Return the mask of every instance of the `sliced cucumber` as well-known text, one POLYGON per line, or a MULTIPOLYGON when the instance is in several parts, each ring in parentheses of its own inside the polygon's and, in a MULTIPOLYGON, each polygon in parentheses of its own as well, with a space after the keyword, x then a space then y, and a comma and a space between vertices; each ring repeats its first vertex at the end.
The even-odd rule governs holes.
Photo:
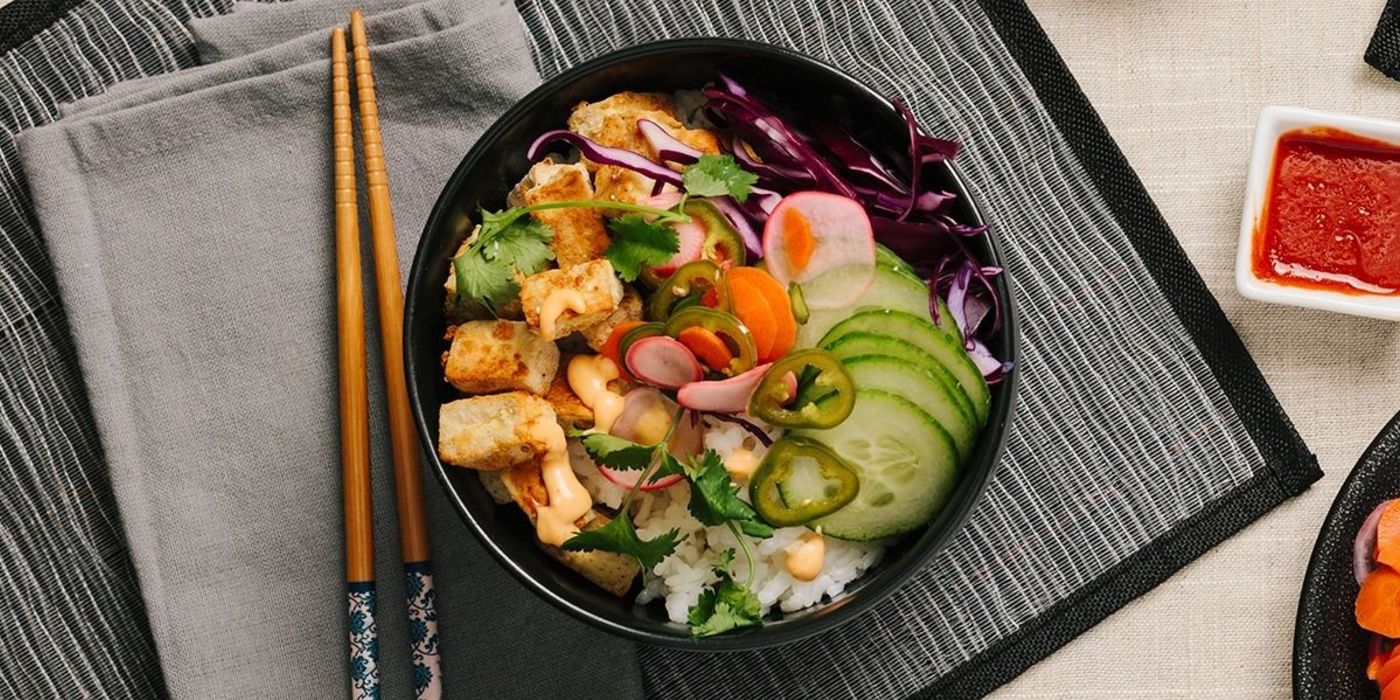
MULTIPOLYGON (((827 331, 859 309, 870 308, 886 308, 900 310, 931 321, 928 307, 929 289, 915 277, 886 267, 877 266, 871 284, 865 293, 853 303, 837 308, 819 309, 810 304, 814 294, 832 298, 838 295, 838 291, 825 289, 826 285, 843 285, 852 284, 850 280, 842 276, 829 273, 802 285, 802 291, 810 309, 809 320, 799 329, 796 347, 814 347, 827 331)), ((951 317, 940 310, 940 316, 948 319, 951 325, 951 317)))
MULTIPOLYGON (((989 409, 990 392, 984 378, 959 341, 931 324, 927 319, 907 312, 889 309, 858 311, 831 328, 819 342, 819 347, 835 353, 834 347, 844 336, 854 333, 877 334, 912 343, 925 351, 945 367, 956 380, 972 404, 979 426, 986 423, 989 409)), ((848 347, 843 351, 847 357, 857 354, 866 354, 871 351, 856 352, 848 347)))
POLYGON ((978 434, 978 423, 969 401, 950 375, 935 362, 913 362, 890 355, 860 355, 841 359, 856 386, 884 390, 910 400, 934 418, 952 438, 957 449, 960 465, 970 456, 978 434), (938 368, 941 377, 926 367, 930 364, 938 368))
POLYGON ((911 531, 930 521, 948 499, 957 476, 957 454, 952 439, 936 420, 912 402, 896 394, 863 387, 857 389, 854 411, 842 424, 829 430, 793 431, 827 444, 859 473, 861 490, 853 501, 834 513, 809 524, 814 527, 820 526, 823 533, 842 539, 864 541, 887 537, 911 531))
POLYGON ((877 243, 875 247, 875 254, 876 264, 894 269, 898 271, 905 272, 912 275, 915 274, 914 268, 901 258, 889 248, 881 244, 877 243))

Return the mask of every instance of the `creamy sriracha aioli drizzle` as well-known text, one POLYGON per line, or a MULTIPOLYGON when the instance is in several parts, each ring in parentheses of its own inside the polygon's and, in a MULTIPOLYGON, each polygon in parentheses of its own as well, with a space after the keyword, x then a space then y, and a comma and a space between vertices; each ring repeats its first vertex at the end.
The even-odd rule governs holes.
POLYGON ((618 378, 619 372, 615 363, 608 358, 600 355, 580 355, 571 360, 567 369, 567 380, 571 389, 594 414, 594 427, 601 432, 608 432, 621 412, 624 404, 623 397, 609 390, 608 383, 618 378))
POLYGON ((579 531, 575 522, 592 508, 592 499, 574 474, 568 453, 566 436, 562 428, 552 419, 539 426, 539 434, 546 442, 548 450, 541 466, 542 478, 549 496, 549 505, 537 507, 536 520, 537 536, 541 542, 558 547, 579 531))
POLYGON ((542 303, 539 313, 539 323, 540 335, 546 340, 555 340, 556 323, 560 315, 566 310, 570 310, 576 313, 583 313, 586 309, 586 303, 580 291, 570 289, 552 291, 542 303))
POLYGON ((799 540, 786 548, 785 568, 794 579, 805 582, 815 579, 820 573, 824 564, 824 553, 825 548, 823 536, 817 532, 807 532, 799 540))

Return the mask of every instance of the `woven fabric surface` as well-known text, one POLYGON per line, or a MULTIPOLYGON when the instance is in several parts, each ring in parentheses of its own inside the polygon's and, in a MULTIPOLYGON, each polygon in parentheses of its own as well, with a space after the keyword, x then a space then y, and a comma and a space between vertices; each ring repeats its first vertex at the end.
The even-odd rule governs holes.
MULTIPOLYGON (((885 4, 816 3, 750 6, 719 2, 572 2, 536 0, 522 7, 545 76, 591 56, 651 39, 690 34, 741 35, 790 47, 834 63, 887 94, 904 96, 933 133, 957 137, 965 146, 959 161, 984 209, 1005 242, 1023 320, 1022 397, 1004 465, 960 539, 888 602, 842 630, 778 650, 720 657, 643 649, 649 690, 664 696, 819 696, 836 693, 875 698, 920 692, 936 697, 978 694, 1006 679, 998 662, 1026 628, 1073 625, 1069 617, 1038 617, 1093 587, 1150 575, 1149 568, 1115 569, 1188 519, 1208 518, 1221 497, 1237 489, 1291 494, 1314 477, 1307 455, 1289 451, 1291 431, 1251 437, 1219 381, 1244 384, 1252 365, 1214 375, 1176 313, 1211 318, 1214 301, 1171 303, 1158 284, 1200 284, 1183 260, 1169 260, 1182 269, 1149 271, 1089 173, 1059 131, 979 3, 968 1, 885 4), (1291 464, 1267 465, 1260 449, 1291 464)), ((1247 395, 1233 397, 1246 413, 1275 406, 1260 383, 1247 395)), ((1014 647, 1023 656, 1049 651, 1033 643, 1014 647)), ((1160 268, 1171 252, 1147 248, 1160 268)), ((1000 27, 1013 33, 1033 30, 1013 23, 1000 27)))
POLYGON ((1365 54, 1366 61, 1378 70, 1395 80, 1400 80, 1400 0, 1388 0, 1365 54))
MULTIPOLYGON (((1012 245, 1026 313, 1027 361, 1037 361, 1045 374, 1027 374, 1024 395, 1040 383, 1062 376, 1076 352, 1095 367, 1097 394, 1076 387, 1039 384, 1041 403, 1022 407, 1022 425, 1056 409, 1080 422, 1014 438, 1011 459, 971 529, 895 603, 858 621, 849 638, 892 645, 871 666, 881 672, 820 676, 812 685, 791 682, 808 668, 794 651, 739 662, 756 684, 781 695, 898 695, 928 687, 980 652, 1035 625, 1037 615, 1069 600, 1078 587, 1130 561, 1146 543, 1189 519, 1211 514, 1226 493, 1257 493, 1257 510, 1277 504, 1288 489, 1275 479, 1117 224, 990 24, 973 2, 886 4, 807 3, 767 12, 725 2, 690 2, 669 10, 649 2, 580 5, 591 31, 579 37, 579 17, 562 12, 562 3, 525 3, 541 68, 548 75, 577 60, 649 36, 712 33, 748 36, 795 47, 836 63, 880 88, 918 103, 921 119, 969 144, 963 165, 1012 245), (1073 262, 1093 261, 1116 273, 1039 279, 1055 251, 1027 251, 1015 246, 1016 235, 1083 234, 1073 262), (1091 318, 1116 320, 1114 336, 1081 339, 1079 349, 1039 343, 1091 318), (1097 359, 1103 346, 1151 347, 1174 365, 1133 368, 1129 355, 1115 360, 1097 359), (1006 552, 1005 533, 1022 533, 1015 545, 1022 566, 1045 567, 1046 575, 1015 574, 991 559, 1006 552), (1139 414, 1100 403, 1102 391, 1135 397, 1139 414), (1084 447, 1037 460, 1030 444, 1084 447), (1087 304, 1107 291, 1122 295, 1123 305, 1096 310, 1087 304), (1052 191, 1053 210, 1030 193, 1052 191), (1044 290, 1027 298, 1029 281, 1046 282, 1044 290), (1205 416, 1175 414, 1205 404, 1205 416), (1020 143, 1000 143, 993 134, 1015 135, 1020 143), (1148 380, 1162 372, 1172 381, 1158 385, 1148 380), (1140 441, 1114 442, 1113 435, 1135 435, 1140 441)), ((23 191, 4 181, 18 224, 3 220, 6 284, 17 285, 5 300, 6 342, 0 373, 17 366, 2 401, 8 433, 24 450, 2 452, 8 470, 30 480, 1 484, 6 540, 0 584, 39 602, 0 634, 0 646, 21 651, 0 660, 5 695, 147 697, 159 693, 159 678, 108 495, 79 379, 38 238, 24 226, 23 191), (49 502, 20 513, 14 505, 39 485, 65 484, 49 502), (72 529, 60 535, 34 524, 55 518, 72 529), (20 624, 48 623, 42 634, 18 634, 20 624), (53 590, 79 591, 66 601, 43 596, 53 590)), ((221 7, 93 0, 81 5, 58 28, 68 34, 13 65, 0 85, 21 126, 50 119, 52 104, 98 91, 119 78, 162 72, 188 63, 188 36, 162 18, 209 13, 221 7), (121 42, 95 28, 127 13, 140 17, 121 42)), ((739 693, 712 685, 713 670, 673 654, 656 662, 653 687, 673 693, 739 693)), ((849 658, 869 657, 847 640, 813 658, 829 661, 849 649, 849 658)), ((947 697, 996 684, 940 685, 947 697)))
POLYGON ((1298 498, 1285 504, 1004 687, 995 697, 1018 698, 1046 697, 1259 700, 1290 697, 1293 624, 1308 557, 1333 497, 1363 451, 1400 407, 1400 335, 1394 323, 1258 303, 1239 296, 1233 278, 1244 185, 1255 121, 1262 106, 1278 104, 1393 119, 1400 115, 1400 84, 1367 66, 1361 58, 1387 0, 1273 0, 1224 4, 1208 0, 1155 3, 1030 0, 1029 4, 1235 327, 1309 447, 1315 451, 1326 476, 1298 498), (1125 648, 1143 663, 1124 663, 1125 648))
POLYGON ((0 600, 6 601, 0 630, 0 696, 18 698, 97 697, 146 698, 163 694, 161 675, 108 482, 104 458, 94 427, 52 272, 29 204, 12 138, 17 131, 53 120, 59 103, 98 93, 115 83, 193 65, 194 56, 184 23, 190 18, 225 11, 231 0, 120 1, 88 0, 70 9, 61 20, 0 56, 0 259, 0 478, 0 600))

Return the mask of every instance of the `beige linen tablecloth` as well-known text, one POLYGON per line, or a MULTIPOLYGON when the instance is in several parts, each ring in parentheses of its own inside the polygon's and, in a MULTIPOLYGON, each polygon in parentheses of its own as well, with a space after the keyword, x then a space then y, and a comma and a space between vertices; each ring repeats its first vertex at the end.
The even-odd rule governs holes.
POLYGON ((1028 0, 1031 7, 1240 334, 1327 475, 1308 492, 1271 513, 995 693, 993 698, 1279 698, 1291 695, 1292 630, 1300 588, 1313 542, 1335 493, 1371 439, 1400 408, 1400 324, 1245 301, 1235 290, 1232 272, 1253 122, 1262 106, 1278 103, 1400 120, 1400 85, 1366 66, 1361 58, 1385 0, 1028 0))

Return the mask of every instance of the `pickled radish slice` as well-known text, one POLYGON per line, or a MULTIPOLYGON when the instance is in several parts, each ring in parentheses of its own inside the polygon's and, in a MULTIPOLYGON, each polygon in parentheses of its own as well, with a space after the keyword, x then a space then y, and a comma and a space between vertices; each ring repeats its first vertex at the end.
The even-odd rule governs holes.
POLYGON ((870 285, 875 272, 875 243, 870 221, 863 206, 854 199, 830 193, 806 191, 792 194, 782 199, 773 210, 765 226, 763 242, 767 271, 785 287, 794 281, 800 285, 838 270, 843 283, 839 285, 820 285, 814 295, 803 285, 804 298, 809 307, 818 309, 842 307, 860 297, 870 285))

